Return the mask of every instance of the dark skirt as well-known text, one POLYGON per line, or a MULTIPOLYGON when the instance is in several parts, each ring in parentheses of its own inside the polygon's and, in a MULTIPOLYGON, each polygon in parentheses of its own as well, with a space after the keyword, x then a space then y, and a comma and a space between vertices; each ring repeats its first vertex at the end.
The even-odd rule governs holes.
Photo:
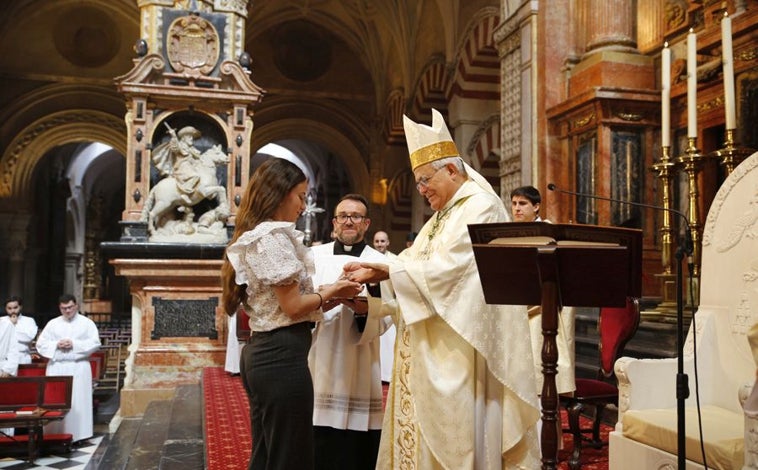
POLYGON ((271 470, 276 469, 309 470, 314 468, 313 408, 314 398, 312 379, 308 365, 308 354, 311 344, 311 331, 308 323, 304 322, 267 332, 253 332, 250 343, 243 348, 240 364, 242 380, 250 402, 250 414, 253 444, 249 470, 271 470))

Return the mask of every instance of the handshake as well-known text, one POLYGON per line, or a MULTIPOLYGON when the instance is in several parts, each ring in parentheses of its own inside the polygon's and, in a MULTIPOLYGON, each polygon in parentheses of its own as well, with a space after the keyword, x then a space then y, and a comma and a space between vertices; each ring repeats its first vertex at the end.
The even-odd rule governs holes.
POLYGON ((389 279, 389 265, 382 263, 351 262, 343 265, 343 273, 340 279, 345 279, 356 282, 365 283, 375 283, 389 279))
POLYGON ((389 278, 389 272, 388 265, 380 263, 351 262, 344 265, 342 275, 332 284, 320 286, 318 290, 323 295, 324 299, 322 307, 325 312, 341 304, 346 306, 358 314, 364 314, 368 312, 368 298, 359 294, 363 291, 363 284, 380 282, 389 278))

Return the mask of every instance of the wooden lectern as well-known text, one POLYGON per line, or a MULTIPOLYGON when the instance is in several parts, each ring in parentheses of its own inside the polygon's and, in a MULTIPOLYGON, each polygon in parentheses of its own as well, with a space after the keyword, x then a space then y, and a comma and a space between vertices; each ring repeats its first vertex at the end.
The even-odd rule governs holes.
POLYGON ((626 297, 639 297, 641 293, 642 230, 572 224, 553 224, 541 222, 524 223, 469 224, 469 230, 486 302, 490 304, 529 305, 541 304, 543 344, 541 355, 544 380, 541 395, 542 417, 541 445, 543 469, 555 469, 557 464, 558 434, 558 398, 555 378, 557 371, 558 352, 556 342, 559 309, 564 306, 601 307, 626 306, 626 297))

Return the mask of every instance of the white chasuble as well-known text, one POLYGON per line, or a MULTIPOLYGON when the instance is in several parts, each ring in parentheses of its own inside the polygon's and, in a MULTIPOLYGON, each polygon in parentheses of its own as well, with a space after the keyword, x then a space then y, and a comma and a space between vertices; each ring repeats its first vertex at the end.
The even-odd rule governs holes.
POLYGON ((395 360, 387 405, 377 469, 533 469, 541 467, 536 426, 540 416, 534 373, 526 306, 486 305, 467 228, 468 224, 509 221, 501 198, 469 180, 457 192, 444 208, 434 214, 421 230, 413 245, 390 263, 390 277, 396 293, 398 309, 396 313, 397 339, 395 360))

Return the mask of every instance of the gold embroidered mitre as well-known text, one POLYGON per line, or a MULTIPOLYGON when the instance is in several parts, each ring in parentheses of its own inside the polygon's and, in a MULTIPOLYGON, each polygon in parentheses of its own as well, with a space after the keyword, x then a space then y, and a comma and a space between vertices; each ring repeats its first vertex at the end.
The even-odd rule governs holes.
POLYGON ((414 170, 418 167, 436 160, 460 155, 442 116, 436 109, 432 109, 432 127, 416 123, 404 115, 403 121, 412 170, 414 170))

